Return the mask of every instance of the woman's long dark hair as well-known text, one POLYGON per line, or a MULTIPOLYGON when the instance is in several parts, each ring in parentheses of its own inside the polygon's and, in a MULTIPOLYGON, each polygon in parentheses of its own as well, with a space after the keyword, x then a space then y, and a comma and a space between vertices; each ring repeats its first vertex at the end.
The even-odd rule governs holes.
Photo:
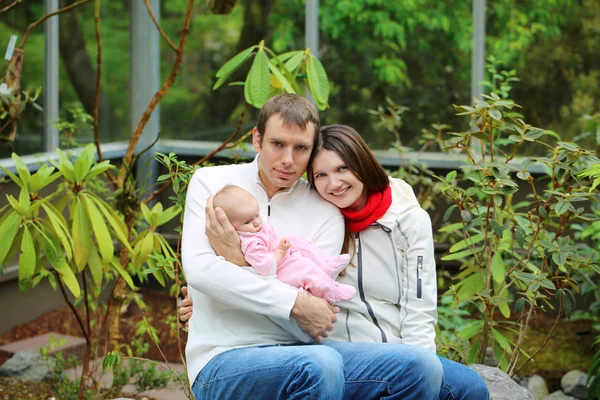
MULTIPOLYGON (((339 155, 346 165, 357 177, 365 186, 369 193, 378 192, 383 192, 389 185, 389 179, 387 174, 359 133, 350 126, 336 124, 321 127, 318 140, 317 145, 309 162, 307 170, 307 178, 312 187, 315 188, 312 164, 316 155, 324 149, 332 151, 339 155)), ((354 253, 356 251, 353 247, 354 237, 352 233, 346 230, 342 252, 347 253, 351 248, 354 253)))

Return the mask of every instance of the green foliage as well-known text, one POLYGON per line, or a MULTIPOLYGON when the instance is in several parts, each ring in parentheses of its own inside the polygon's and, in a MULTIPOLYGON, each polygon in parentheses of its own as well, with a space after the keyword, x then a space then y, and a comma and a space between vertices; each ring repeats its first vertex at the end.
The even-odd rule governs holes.
POLYGON ((216 73, 217 81, 213 87, 214 91, 225 82, 255 53, 255 57, 244 83, 244 96, 247 103, 257 108, 261 108, 264 103, 272 96, 283 92, 288 93, 301 93, 297 80, 300 75, 304 77, 319 109, 323 110, 327 108, 330 89, 328 78, 324 68, 319 60, 311 54, 309 49, 277 55, 264 45, 264 40, 258 45, 253 46, 241 52, 225 63, 216 73))
POLYGON ((548 137, 554 135, 525 123, 522 119, 511 116, 511 111, 516 105, 493 92, 482 101, 476 101, 474 106, 456 106, 458 114, 470 118, 470 130, 449 135, 453 136, 445 142, 445 148, 465 152, 469 163, 439 179, 442 184, 442 193, 453 203, 445 217, 446 221, 455 211, 461 220, 442 229, 459 237, 442 261, 457 260, 461 262, 461 271, 448 294, 455 293, 454 307, 467 300, 481 313, 481 317, 458 332, 459 336, 472 342, 472 350, 468 356, 468 362, 483 362, 487 345, 491 344, 501 367, 512 373, 519 357, 520 346, 532 314, 539 308, 553 308, 552 299, 557 298, 560 313, 570 316, 575 306, 574 293, 579 292, 579 286, 573 275, 596 261, 594 255, 580 250, 567 230, 573 221, 590 221, 599 219, 579 205, 594 200, 585 181, 581 181, 578 177, 587 164, 599 162, 595 154, 572 143, 558 141, 548 145, 548 137), (547 150, 548 156, 525 158, 519 166, 513 161, 519 146, 539 145, 547 150), (539 163, 547 172, 546 190, 540 191, 526 168, 539 163), (518 342, 511 342, 506 335, 514 323, 509 320, 514 311, 518 316, 518 342), (531 193, 521 196, 516 178, 531 186, 531 193), (481 148, 472 148, 472 138, 481 140, 481 148), (505 319, 497 321, 497 310, 505 319))

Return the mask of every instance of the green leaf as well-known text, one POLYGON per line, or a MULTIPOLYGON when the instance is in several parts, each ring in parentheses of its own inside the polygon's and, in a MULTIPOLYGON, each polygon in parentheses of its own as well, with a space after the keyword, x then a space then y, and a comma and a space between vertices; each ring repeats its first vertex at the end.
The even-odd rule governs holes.
MULTIPOLYGON (((442 257, 441 260, 446 261, 450 261, 458 259, 466 258, 472 256, 473 256, 473 251, 469 249, 468 250, 464 250, 457 253, 450 254, 442 257)), ((474 251, 476 252, 481 249, 479 248, 474 251)))
POLYGON ((88 266, 92 278, 92 282, 97 286, 100 286, 102 282, 103 272, 103 266, 99 256, 95 247, 96 246, 91 246, 90 251, 88 255, 88 266))
POLYGON ((511 345, 509 340, 501 333, 497 330, 492 328, 492 332, 495 339, 498 344, 505 350, 509 350, 511 349, 511 345))
POLYGON ((497 306, 500 311, 505 318, 510 318, 511 313, 510 308, 507 302, 503 301, 499 302, 498 302, 497 306))
POLYGON ((573 294, 570 290, 566 289, 564 289, 563 307, 565 312, 565 316, 569 317, 571 316, 575 308, 576 303, 575 298, 573 294))
POLYGON ((149 269, 152 270, 152 274, 159 283, 160 285, 164 287, 166 283, 165 282, 164 276, 162 272, 161 268, 157 267, 156 263, 155 262, 152 258, 148 258, 147 261, 148 261, 148 265, 152 268, 149 269))
POLYGON ((54 166, 60 171, 61 171, 66 180, 72 183, 76 182, 75 178, 74 167, 73 165, 66 155, 62 150, 58 149, 56 151, 59 159, 58 163, 51 161, 54 166))
POLYGON ((484 284, 483 279, 480 272, 476 271, 456 285, 459 288, 457 292, 457 296, 459 300, 468 300, 472 298, 474 294, 479 292, 484 289, 484 284))
POLYGON ((570 204, 568 201, 562 200, 558 202, 555 209, 557 216, 559 216, 569 210, 570 206, 570 204))
POLYGON ((495 120, 501 120, 502 118, 502 114, 499 110, 495 109, 489 109, 488 111, 488 115, 495 120))
POLYGON ((555 263, 556 265, 561 266, 565 264, 567 259, 567 255, 566 253, 559 250, 552 253, 552 259, 555 263))
POLYGON ((472 219, 472 215, 468 210, 464 209, 460 212, 462 219, 467 223, 469 223, 472 219))
POLYGON ((80 157, 76 159, 74 166, 74 172, 75 180, 76 182, 80 182, 84 181, 84 179, 88 171, 88 169, 86 169, 88 163, 87 162, 83 157, 80 157))
POLYGON ((28 190, 25 186, 21 188, 19 196, 19 203, 24 209, 28 210, 31 204, 30 195, 28 190))
POLYGON ((316 57, 310 55, 307 60, 306 66, 307 72, 307 78, 310 90, 315 99, 316 102, 319 109, 323 110, 327 107, 330 90, 330 86, 326 72, 321 63, 316 57))
POLYGON ((105 222, 95 204, 93 200, 89 199, 84 195, 79 196, 86 207, 87 213, 92 226, 98 247, 103 261, 106 263, 110 261, 114 254, 114 247, 112 239, 105 222))
POLYGON ((160 217, 157 226, 160 226, 168 222, 178 215, 181 211, 181 207, 179 206, 173 206, 166 209, 162 214, 161 212, 160 217))
POLYGON ((85 178, 87 180, 88 180, 110 169, 114 169, 115 167, 114 166, 110 164, 110 160, 105 160, 95 165, 90 169, 85 178))
POLYGON ((506 270, 505 264, 500 252, 496 252, 493 257, 491 263, 492 276, 495 282, 499 283, 503 282, 505 278, 506 270))
POLYGON ((24 186, 28 186, 29 180, 31 176, 31 175, 28 168, 24 162, 22 160, 16 153, 12 153, 12 155, 11 156, 17 169, 18 174, 23 185, 24 186))
POLYGON ((43 241, 43 249, 50 264, 58 273, 62 282, 64 283, 74 296, 75 298, 79 298, 81 294, 79 283, 73 271, 66 261, 63 255, 56 249, 60 248, 57 242, 52 243, 51 241, 43 241))
POLYGON ((0 167, 4 172, 7 176, 9 176, 12 181, 16 183, 19 187, 23 187, 23 183, 20 178, 19 178, 3 166, 0 166, 0 167))
POLYGON ((90 223, 85 209, 85 205, 81 204, 81 199, 77 197, 74 204, 73 213, 73 221, 71 237, 72 237, 75 263, 78 267, 78 271, 82 271, 87 263, 87 258, 91 247, 93 246, 91 236, 90 223))
POLYGON ((476 320, 459 329, 457 333, 459 337, 465 340, 469 340, 470 339, 474 336, 479 333, 481 333, 483 326, 483 320, 476 320))
POLYGON ((445 180, 447 183, 451 183, 456 177, 457 176, 457 172, 456 170, 452 170, 446 175, 445 180))
POLYGON ((42 206, 46 212, 48 216, 55 233, 59 239, 66 254, 67 260, 71 260, 73 256, 72 249, 71 239, 66 226, 62 217, 56 209, 50 204, 42 204, 42 206))
POLYGON ((450 205, 452 206, 448 207, 444 214, 443 219, 444 222, 447 222, 449 219, 453 211, 456 207, 456 205, 450 205))
POLYGON ((257 53, 251 68, 245 82, 245 91, 246 101, 250 104, 260 109, 268 99, 270 90, 271 89, 269 67, 269 60, 264 50, 261 47, 257 53))
POLYGON ((517 299, 514 305, 515 311, 515 312, 520 314, 524 309, 526 302, 526 300, 522 297, 521 297, 517 299))
POLYGON ((7 216, 2 219, 2 223, 0 225, 0 265, 4 264, 6 256, 7 256, 19 229, 21 224, 21 217, 18 213, 14 212, 10 212, 7 216))
POLYGON ((288 80, 274 63, 273 61, 269 61, 269 68, 272 73, 277 79, 281 84, 285 92, 295 94, 296 92, 288 80))
POLYGON ((123 277, 125 281, 132 290, 136 290, 136 288, 129 273, 121 266, 116 258, 113 258, 110 263, 111 266, 123 277))
POLYGON ((450 248, 449 252, 451 253, 455 253, 460 250, 462 250, 469 246, 471 246, 484 240, 484 236, 481 234, 476 234, 478 235, 471 236, 464 239, 456 243, 450 248))
POLYGON ((291 72, 294 75, 296 75, 297 71, 301 64, 303 60, 304 56, 304 51, 298 51, 296 54, 291 57, 285 62, 285 66, 287 70, 291 72))
POLYGON ((28 291, 32 286, 32 280, 36 265, 37 257, 32 235, 27 226, 25 226, 21 244, 21 253, 19 258, 18 273, 19 287, 21 291, 28 291))
POLYGON ((113 232, 122 245, 125 246, 130 253, 133 253, 133 249, 131 247, 129 242, 127 228, 126 226, 116 213, 116 212, 100 199, 94 196, 90 196, 95 202, 101 212, 104 216, 106 221, 112 226, 113 232))
POLYGON ((252 53, 257 46, 255 45, 239 53, 233 57, 222 66, 216 73, 216 77, 219 78, 215 84, 212 89, 215 90, 219 87, 245 62, 249 59, 252 53))
POLYGON ((19 201, 18 201, 11 195, 7 195, 6 197, 10 204, 13 208, 19 215, 24 216, 27 212, 28 210, 21 205, 19 201))

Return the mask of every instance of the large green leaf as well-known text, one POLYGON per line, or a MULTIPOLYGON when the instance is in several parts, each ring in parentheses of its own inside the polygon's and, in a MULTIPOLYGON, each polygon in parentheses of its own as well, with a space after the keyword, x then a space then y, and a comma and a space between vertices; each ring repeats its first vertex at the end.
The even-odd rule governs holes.
POLYGON ((28 291, 32 286, 32 280, 36 265, 37 257, 32 235, 28 227, 25 226, 21 244, 21 253, 19 259, 19 267, 18 273, 19 287, 21 291, 28 291))
POLYGON ((31 176, 31 175, 28 168, 24 162, 22 160, 16 153, 12 153, 12 158, 17 169, 17 171, 23 185, 24 186, 28 186, 29 180, 31 176))
POLYGON ((455 253, 466 248, 482 241, 483 241, 484 237, 482 234, 478 234, 466 238, 463 240, 456 243, 450 248, 449 252, 451 253, 455 253))
POLYGON ((328 103, 328 99, 330 91, 330 87, 326 72, 320 61, 315 57, 311 55, 307 60, 306 66, 307 72, 307 78, 310 90, 315 99, 316 102, 319 109, 324 110, 328 103))
POLYGON ((4 167, 2 166, 0 166, 0 167, 4 172, 5 174, 9 176, 12 181, 16 183, 19 187, 22 187, 23 185, 21 179, 4 167))
POLYGON ((93 229, 102 260, 106 263, 110 261, 114 254, 114 248, 113 241, 105 222, 100 212, 96 206, 93 200, 82 194, 80 197, 86 207, 87 213, 93 229))
POLYGON ((21 222, 21 216, 17 213, 13 211, 8 214, 4 217, 0 226, 0 264, 3 264, 8 253, 11 247, 19 229, 21 222))
POLYGON ((162 212, 159 218, 157 226, 160 226, 168 222, 178 215, 181 211, 181 207, 179 206, 172 206, 162 212))
POLYGON ((145 203, 141 203, 140 206, 140 210, 141 208, 142 215, 146 222, 151 225, 151 214, 150 210, 145 203))
POLYGON ((75 262, 78 268, 78 271, 82 271, 86 265, 89 252, 92 245, 91 234, 92 234, 89 220, 84 206, 81 202, 81 198, 77 197, 74 204, 73 215, 73 223, 71 236, 73 240, 73 247, 75 262))
POLYGON ((112 228, 113 232, 122 245, 125 246, 130 253, 133 253, 133 250, 130 245, 127 232, 127 228, 123 221, 119 217, 109 206, 100 199, 95 196, 90 196, 94 201, 104 216, 106 220, 112 228))
POLYGON ((161 270, 156 264, 156 263, 153 259, 149 257, 147 260, 148 265, 150 268, 152 274, 159 283, 160 285, 164 287, 166 282, 165 281, 164 276, 161 270))
POLYGON ((474 294, 479 292, 484 289, 484 284, 482 276, 480 272, 475 272, 455 286, 460 286, 457 292, 457 296, 459 300, 467 300, 471 299, 474 294))
POLYGON ((495 282, 500 283, 504 281, 505 277, 506 269, 505 264, 500 252, 496 252, 492 258, 491 265, 492 272, 492 276, 495 282))
POLYGON ((100 286, 102 282, 103 272, 103 266, 99 256, 96 250, 95 246, 91 246, 90 251, 88 257, 88 266, 92 278, 92 282, 97 286, 100 286))
POLYGON ((62 150, 58 149, 56 151, 59 159, 58 163, 51 160, 51 161, 56 168, 62 172, 65 179, 72 183, 75 182, 75 178, 74 167, 73 165, 66 155, 62 150))
POLYGON ((269 61, 269 69, 281 84, 283 88, 287 93, 291 93, 295 94, 296 92, 288 80, 274 63, 273 61, 269 61))
POLYGON ((125 281, 132 290, 136 290, 136 288, 129 273, 120 265, 118 260, 117 258, 113 258, 113 259, 110 263, 111 266, 123 277, 125 281))
POLYGON ((213 90, 215 90, 223 84, 242 64, 248 60, 254 50, 258 46, 253 46, 239 53, 224 64, 216 73, 216 77, 219 78, 213 87, 213 90))
POLYGON ((62 281, 76 298, 80 298, 81 292, 80 287, 77 279, 73 271, 66 261, 64 255, 55 249, 59 247, 58 243, 52 243, 48 240, 43 242, 43 248, 49 263, 58 273, 62 281))
POLYGON ((467 340, 471 338, 482 331, 484 321, 482 320, 476 320, 459 329, 458 334, 459 337, 463 339, 467 340))
POLYGON ((85 178, 87 180, 88 180, 110 169, 114 169, 115 167, 114 166, 110 164, 110 160, 105 160, 93 166, 89 171, 85 178))
POLYGON ((258 108, 262 107, 268 99, 271 86, 270 82, 269 61, 264 49, 260 48, 256 55, 253 63, 245 82, 245 95, 250 94, 246 97, 246 101, 250 104, 258 108))
POLYGON ((19 201, 16 200, 13 196, 9 194, 6 197, 9 202, 9 203, 13 208, 19 215, 23 216, 27 213, 28 209, 22 206, 19 201))
POLYGON ((55 233, 59 239, 66 254, 67 260, 69 261, 73 258, 72 247, 72 242, 66 226, 66 222, 60 213, 50 204, 42 204, 42 206, 46 212, 49 218, 50 223, 53 228, 55 233))
POLYGON ((285 62, 285 66, 288 71, 290 71, 291 74, 295 76, 301 64, 304 57, 304 51, 298 51, 296 54, 291 57, 285 62))

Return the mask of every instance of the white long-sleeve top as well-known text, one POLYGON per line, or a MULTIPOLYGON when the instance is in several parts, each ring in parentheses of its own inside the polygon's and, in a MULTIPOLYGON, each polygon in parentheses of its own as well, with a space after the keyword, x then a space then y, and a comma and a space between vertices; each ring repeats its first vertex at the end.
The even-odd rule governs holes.
POLYGON ((190 321, 186 352, 188 375, 191 385, 204 366, 217 354, 234 348, 277 343, 287 344, 297 342, 297 338, 273 322, 271 318, 288 321, 299 290, 275 279, 265 279, 216 255, 205 234, 205 210, 206 200, 226 184, 234 184, 246 189, 258 200, 262 217, 281 237, 297 236, 313 242, 329 256, 339 255, 343 241, 344 221, 338 209, 320 198, 304 179, 298 180, 291 189, 279 192, 270 199, 258 176, 257 156, 253 163, 201 168, 193 176, 188 188, 184 218, 182 241, 182 263, 195 310, 190 321))

